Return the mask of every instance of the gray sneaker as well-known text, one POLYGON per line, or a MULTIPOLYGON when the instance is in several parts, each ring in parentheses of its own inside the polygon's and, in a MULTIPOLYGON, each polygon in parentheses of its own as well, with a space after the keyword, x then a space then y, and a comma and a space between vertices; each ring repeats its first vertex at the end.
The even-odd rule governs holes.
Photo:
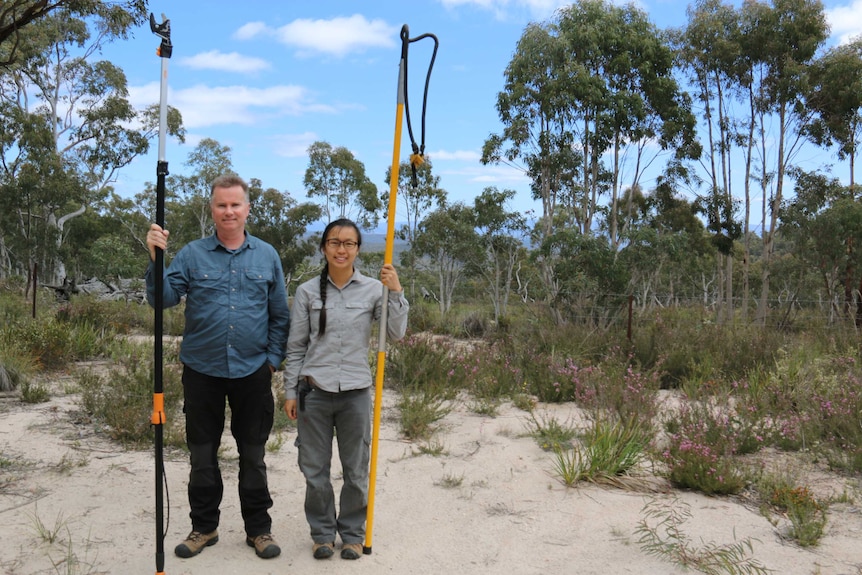
POLYGON ((247 545, 255 548, 255 552, 258 557, 266 559, 273 558, 277 556, 281 553, 281 549, 277 544, 270 533, 265 533, 252 538, 247 536, 246 541, 247 545))
POLYGON ((218 542, 218 532, 215 530, 210 533, 206 534, 196 531, 192 531, 183 542, 176 546, 175 553, 178 557, 185 558, 190 558, 200 553, 204 547, 211 546, 218 542))

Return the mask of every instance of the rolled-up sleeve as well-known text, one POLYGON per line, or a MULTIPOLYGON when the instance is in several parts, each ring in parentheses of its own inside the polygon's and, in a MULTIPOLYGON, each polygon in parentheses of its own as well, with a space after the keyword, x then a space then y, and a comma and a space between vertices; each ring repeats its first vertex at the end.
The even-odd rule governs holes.
POLYGON ((388 300, 387 334, 389 338, 396 340, 403 338, 406 332, 408 320, 409 304, 403 292, 393 292, 389 291, 388 300))

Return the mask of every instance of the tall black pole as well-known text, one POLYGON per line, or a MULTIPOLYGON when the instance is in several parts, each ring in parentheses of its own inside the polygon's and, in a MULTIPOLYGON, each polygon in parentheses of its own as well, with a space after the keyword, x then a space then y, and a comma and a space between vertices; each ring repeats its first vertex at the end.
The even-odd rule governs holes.
MULTIPOLYGON (((155 466, 155 487, 156 507, 155 511, 156 533, 156 575, 163 575, 165 562, 164 539, 164 480, 163 435, 165 421, 163 375, 163 302, 164 254, 161 249, 156 248, 154 267, 154 358, 153 371, 154 381, 153 410, 151 421, 154 428, 155 466)), ((158 25, 150 13, 150 26, 153 33, 162 39, 157 53, 161 60, 161 80, 158 157, 157 166, 156 207, 155 222, 164 229, 165 223, 165 179, 168 174, 168 164, 165 158, 165 147, 167 124, 167 98, 168 60, 172 54, 172 46, 170 38, 170 22, 162 13, 162 22, 158 25)))

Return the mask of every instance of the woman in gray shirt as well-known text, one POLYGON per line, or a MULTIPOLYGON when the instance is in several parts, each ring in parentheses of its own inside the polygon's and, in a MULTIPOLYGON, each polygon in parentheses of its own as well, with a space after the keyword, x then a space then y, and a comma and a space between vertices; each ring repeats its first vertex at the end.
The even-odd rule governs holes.
POLYGON ((313 557, 324 560, 334 555, 336 535, 340 535, 342 543, 341 558, 359 559, 364 541, 368 491, 373 377, 368 359, 373 322, 380 318, 383 304, 388 305, 387 336, 398 340, 405 335, 409 307, 394 267, 390 263, 383 266, 379 280, 365 276, 353 267, 361 245, 361 232, 355 223, 346 218, 330 222, 324 231, 320 245, 326 263, 319 278, 309 280, 298 287, 291 310, 291 322, 284 373, 285 411, 291 419, 298 419, 297 449, 299 466, 306 479, 305 511, 313 542, 313 557), (343 470, 343 481, 337 513, 330 473, 333 436, 337 436, 339 456, 343 470), (389 289, 388 302, 383 302, 383 284, 389 289))

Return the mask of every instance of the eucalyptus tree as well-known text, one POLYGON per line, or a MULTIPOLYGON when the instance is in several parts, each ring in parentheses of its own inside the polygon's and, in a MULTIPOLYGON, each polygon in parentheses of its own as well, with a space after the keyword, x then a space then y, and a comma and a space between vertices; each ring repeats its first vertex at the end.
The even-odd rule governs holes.
MULTIPOLYGON (((395 230, 398 237, 412 245, 418 233, 419 224, 426 215, 446 204, 447 193, 440 185, 440 177, 434 174, 432 164, 428 159, 414 169, 410 162, 402 162, 399 167, 397 189, 397 199, 404 209, 398 214, 407 220, 401 227, 395 230)), ((408 273, 407 278, 411 286, 411 295, 413 295, 416 271, 416 263, 413 250, 408 249, 401 253, 401 263, 407 267, 408 273)), ((381 197, 382 204, 388 207, 390 190, 388 185, 381 197)), ((387 183, 391 185, 391 166, 386 168, 385 177, 387 183)))
POLYGON ((286 277, 286 285, 302 280, 301 272, 303 262, 317 251, 317 240, 307 235, 308 226, 320 218, 321 210, 317 204, 306 202, 301 204, 287 192, 282 192, 274 188, 263 188, 260 180, 252 178, 249 183, 249 189, 251 204, 251 211, 248 224, 249 231, 274 246, 280 256, 286 277))
MULTIPOLYGON (((534 232, 537 245, 553 233, 555 224, 564 218, 566 225, 576 224, 583 234, 590 231, 598 200, 581 187, 579 174, 584 170, 584 155, 574 138, 568 113, 571 95, 566 91, 566 63, 565 42, 560 38, 554 25, 529 24, 519 40, 513 56, 504 73, 504 89, 497 96, 497 111, 503 126, 501 134, 491 134, 484 144, 481 161, 485 164, 502 163, 521 170, 529 176, 533 198, 541 201, 542 213, 534 232)), ((546 300, 553 314, 553 303, 556 299, 554 271, 554 262, 549 258, 538 258, 546 300)), ((606 184, 608 179, 603 172, 593 176, 606 184)), ((592 190, 598 195, 599 186, 592 190)))
POLYGON ((211 138, 203 138, 188 155, 184 165, 193 171, 187 175, 170 175, 165 187, 171 189, 175 199, 166 203, 166 221, 170 227, 175 243, 184 244, 195 239, 206 237, 212 233, 213 225, 211 217, 211 197, 210 190, 212 181, 218 176, 234 172, 232 162, 232 149, 211 138))
POLYGON ((481 257, 476 263, 477 273, 484 279, 494 310, 494 318, 496 322, 507 315, 509 299, 514 287, 514 276, 517 265, 526 258, 527 225, 525 216, 517 212, 508 210, 507 206, 516 195, 514 190, 499 191, 496 187, 487 187, 474 201, 474 227, 479 235, 479 241, 482 248, 481 257))
POLYGON ((822 3, 818 0, 774 0, 771 5, 753 1, 744 3, 741 9, 744 51, 752 65, 753 77, 756 81, 756 115, 760 171, 758 175, 749 174, 761 187, 763 207, 761 218, 763 251, 757 319, 764 324, 769 307, 771 263, 779 221, 780 207, 785 197, 785 188, 794 160, 804 142, 804 127, 812 110, 804 105, 810 69, 816 55, 829 34, 822 3))
MULTIPOLYGON (((119 170, 148 150, 149 140, 156 134, 157 116, 153 109, 137 110, 129 105, 125 74, 108 61, 96 59, 109 42, 127 38, 134 27, 144 23, 147 6, 142 2, 89 2, 66 6, 38 19, 16 35, 19 50, 16 62, 4 68, 0 81, 0 110, 7 125, 13 125, 16 138, 2 140, 2 178, 13 190, 22 188, 17 183, 27 165, 36 173, 55 175, 40 181, 30 178, 28 186, 42 186, 38 193, 31 188, 30 198, 37 198, 37 204, 20 203, 28 213, 19 208, 18 221, 38 220, 48 227, 56 247, 43 250, 42 269, 56 282, 66 275, 64 262, 56 257, 66 237, 66 225, 106 196, 119 170), (68 174, 59 178, 60 168, 68 174)), ((181 121, 177 110, 171 110, 168 123, 172 133, 182 136, 181 121)), ((3 230, 3 235, 22 232, 18 230, 3 230)))
MULTIPOLYGON (((604 158, 609 158, 607 170, 610 176, 610 221, 607 227, 611 245, 617 250, 620 242, 619 231, 628 225, 632 210, 630 202, 622 212, 615 209, 623 190, 622 178, 626 172, 631 174, 630 188, 637 188, 644 171, 664 153, 671 152, 676 159, 697 158, 700 154, 689 96, 681 90, 674 76, 674 54, 667 40, 649 20, 647 14, 633 5, 617 6, 601 0, 586 0, 561 9, 557 26, 565 47, 564 91, 569 95, 566 115, 572 120, 568 127, 575 132, 574 140, 583 151, 585 162, 579 187, 590 195, 593 205, 601 190, 600 167, 604 158), (620 223, 616 219, 621 212, 626 218, 620 223)), ((591 226, 581 231, 590 234, 591 226)))
MULTIPOLYGON (((700 152, 695 137, 695 121, 687 98, 673 78, 673 52, 643 12, 630 5, 621 8, 599 0, 587 0, 559 10, 555 20, 543 25, 531 24, 525 30, 506 69, 504 88, 497 96, 497 109, 504 130, 487 138, 483 148, 482 163, 505 163, 520 167, 531 178, 533 195, 542 201, 543 213, 535 240, 537 244, 557 232, 556 225, 576 227, 581 236, 593 235, 603 196, 610 196, 611 220, 607 228, 613 248, 619 248, 619 214, 631 215, 631 205, 622 212, 617 211, 623 174, 630 169, 632 186, 636 187, 644 171, 663 152, 672 152, 676 159, 696 157, 700 152)), ((553 289, 558 283, 553 276, 555 250, 549 250, 541 262, 549 302, 557 299, 553 289)))
POLYGON ((379 210, 383 207, 376 185, 366 176, 364 164, 355 158, 352 152, 344 147, 334 147, 325 141, 316 141, 308 148, 309 164, 304 177, 304 183, 309 198, 318 198, 325 218, 329 221, 342 217, 353 219, 357 224, 366 229, 375 228, 379 220, 379 210))
MULTIPOLYGON (((503 128, 501 134, 491 134, 484 144, 481 161, 485 164, 503 163, 520 170, 529 176, 532 182, 533 197, 542 203, 541 229, 543 235, 551 234, 558 201, 575 181, 574 174, 583 167, 581 152, 577 150, 567 121, 568 95, 564 91, 562 73, 565 66, 565 46, 552 25, 533 24, 528 25, 517 43, 513 56, 504 73, 504 89, 497 96, 496 106, 503 128)), ((585 205, 581 229, 589 228, 594 206, 585 205)))
POLYGON ((826 299, 850 317, 854 302, 856 306, 855 317, 858 326, 862 317, 862 252, 858 244, 862 235, 862 205, 855 198, 852 188, 843 185, 836 179, 822 174, 793 170, 796 182, 794 198, 784 202, 781 208, 781 234, 793 243, 793 257, 818 274, 826 299))
MULTIPOLYGON (((396 230, 398 237, 409 243, 413 242, 418 232, 419 224, 426 215, 446 204, 447 196, 446 190, 440 187, 440 177, 433 173, 433 167, 430 160, 426 160, 415 169, 415 176, 410 162, 402 162, 399 168, 397 190, 397 197, 404 209, 399 214, 405 218, 406 223, 396 230)), ((382 205, 388 205, 389 199, 389 184, 391 180, 391 165, 385 171, 386 190, 381 197, 382 205)))
POLYGON ((445 315, 451 309, 455 290, 464 277, 471 263, 476 261, 482 248, 478 235, 474 228, 475 217, 473 211, 462 203, 443 206, 431 213, 420 223, 417 235, 411 248, 421 265, 424 265, 437 276, 439 295, 438 301, 441 315, 445 315))
POLYGON ((854 196, 857 197, 855 174, 855 162, 859 148, 859 140, 862 135, 862 38, 857 38, 851 43, 834 47, 813 62, 809 74, 810 78, 806 95, 806 104, 813 110, 815 115, 805 127, 805 132, 813 142, 821 146, 836 145, 838 160, 849 160, 849 186, 854 196))
POLYGON ((676 193, 672 184, 662 179, 656 188, 647 194, 635 193, 633 202, 639 210, 639 225, 631 227, 626 234, 624 246, 620 253, 620 261, 630 274, 629 288, 643 307, 656 302, 662 305, 670 305, 680 298, 702 297, 704 305, 712 305, 715 299, 707 287, 713 282, 704 280, 706 276, 711 276, 709 268, 715 248, 711 246, 696 206, 676 193))
POLYGON ((57 11, 62 11, 77 18, 95 17, 100 22, 100 26, 115 26, 127 18, 146 13, 147 0, 113 1, 73 0, 5 0, 0 6, 0 66, 6 67, 26 58, 28 49, 32 47, 33 35, 29 34, 31 26, 57 11))
POLYGON ((740 14, 732 5, 716 0, 698 0, 687 9, 688 22, 684 28, 673 32, 681 69, 688 74, 689 85, 693 86, 701 114, 706 143, 706 154, 701 159, 707 191, 697 200, 719 247, 719 274, 725 277, 719 284, 724 297, 719 298, 718 321, 733 319, 733 245, 740 236, 744 237, 743 310, 747 310, 750 213, 751 199, 751 178, 743 178, 744 196, 743 229, 736 223, 733 168, 737 165, 734 152, 738 150, 742 153, 744 174, 750 173, 753 157, 756 119, 751 64, 744 51, 740 14), (746 119, 734 116, 734 104, 747 101, 749 113, 746 119))

